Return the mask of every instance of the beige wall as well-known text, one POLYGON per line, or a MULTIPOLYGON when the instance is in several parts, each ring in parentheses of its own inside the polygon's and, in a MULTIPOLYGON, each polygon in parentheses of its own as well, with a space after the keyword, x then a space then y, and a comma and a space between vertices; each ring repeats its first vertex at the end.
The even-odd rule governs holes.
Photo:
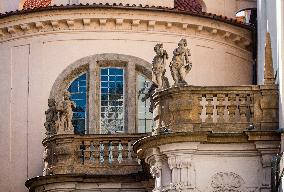
POLYGON ((257 6, 257 1, 255 0, 203 0, 206 5, 207 9, 206 11, 210 13, 213 13, 218 15, 222 15, 226 16, 230 18, 235 18, 237 12, 244 9, 249 8, 256 8, 257 6))
MULTIPOLYGON (((172 58, 172 52, 177 46, 178 41, 183 37, 188 40, 192 55, 193 68, 187 79, 190 85, 231 85, 250 84, 252 79, 251 52, 244 47, 250 43, 250 33, 246 30, 238 27, 208 19, 203 18, 165 13, 128 10, 97 10, 95 15, 93 9, 67 11, 35 13, 29 15, 12 17, 0 20, 0 69, 0 86, 2 114, 0 118, 0 136, 1 148, 0 169, 2 170, 0 178, 0 188, 4 191, 25 191, 24 183, 26 179, 42 174, 42 156, 43 150, 41 144, 45 131, 43 125, 45 119, 44 112, 47 107, 47 100, 55 80, 66 67, 77 60, 94 54, 107 53, 115 53, 135 56, 151 62, 154 55, 153 46, 160 42, 164 43, 164 47, 172 58), (90 24, 87 20, 91 17, 90 24), (105 18, 110 18, 105 22, 105 18)), ((169 71, 167 67, 167 74, 169 77, 169 71)))

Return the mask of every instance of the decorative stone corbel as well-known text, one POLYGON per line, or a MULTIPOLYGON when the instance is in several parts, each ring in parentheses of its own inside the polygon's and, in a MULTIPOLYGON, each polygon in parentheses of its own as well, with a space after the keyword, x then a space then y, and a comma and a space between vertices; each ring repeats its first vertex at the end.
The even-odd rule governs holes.
POLYGON ((20 25, 20 28, 25 32, 29 30, 30 30, 30 26, 27 24, 24 24, 20 25))
POLYGON ((87 18, 84 18, 83 21, 83 25, 86 26, 90 26, 91 22, 91 19, 87 18))
POLYGON ((67 20, 66 22, 69 28, 70 29, 74 29, 75 22, 73 21, 75 20, 67 20))
POLYGON ((116 29, 121 30, 122 28, 122 24, 123 26, 124 19, 120 18, 118 18, 114 21, 116 22, 116 29))
POLYGON ((171 22, 167 22, 166 25, 166 27, 169 28, 167 29, 172 28, 172 23, 171 22))
POLYGON ((53 30, 57 30, 59 27, 59 21, 57 20, 52 20, 54 21, 50 21, 51 25, 53 29, 53 30))
POLYGON ((199 25, 197 27, 197 31, 199 32, 203 31, 204 27, 205 26, 199 25))
POLYGON ((40 30, 41 29, 44 27, 43 22, 42 22, 38 21, 40 22, 35 22, 35 27, 40 30))
POLYGON ((182 29, 185 30, 188 28, 189 24, 185 23, 182 24, 182 29))
POLYGON ((16 29, 12 26, 8 27, 7 28, 7 32, 11 34, 12 35, 16 33, 16 29))
POLYGON ((230 32, 225 32, 223 36, 226 40, 227 39, 232 35, 230 32))
POLYGON ((150 20, 152 21, 148 21, 148 30, 153 31, 155 29, 156 21, 150 20))

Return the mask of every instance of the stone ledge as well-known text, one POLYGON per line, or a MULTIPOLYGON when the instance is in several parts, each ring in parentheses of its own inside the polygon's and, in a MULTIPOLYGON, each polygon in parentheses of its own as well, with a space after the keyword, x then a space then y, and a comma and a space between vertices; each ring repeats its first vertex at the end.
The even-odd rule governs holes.
POLYGON ((25 182, 25 186, 29 189, 30 192, 40 191, 44 191, 50 188, 56 189, 58 187, 66 187, 66 189, 74 189, 79 190, 87 189, 95 190, 106 189, 111 190, 120 189, 127 186, 131 188, 131 187, 142 190, 142 189, 146 189, 153 186, 153 182, 151 178, 147 174, 143 173, 137 174, 124 175, 112 176, 99 176, 83 174, 56 175, 41 176, 35 177, 30 179, 25 182))
POLYGON ((245 131, 241 133, 238 132, 236 133, 231 132, 231 133, 226 132, 222 133, 218 133, 210 131, 201 131, 199 132, 190 132, 176 133, 172 133, 161 135, 151 136, 145 137, 135 142, 133 149, 137 153, 139 157, 142 157, 145 150, 146 149, 158 147, 158 146, 172 143, 191 142, 199 142, 203 144, 220 144, 243 143, 252 143, 260 141, 265 142, 273 142, 281 140, 281 134, 274 131, 245 131))

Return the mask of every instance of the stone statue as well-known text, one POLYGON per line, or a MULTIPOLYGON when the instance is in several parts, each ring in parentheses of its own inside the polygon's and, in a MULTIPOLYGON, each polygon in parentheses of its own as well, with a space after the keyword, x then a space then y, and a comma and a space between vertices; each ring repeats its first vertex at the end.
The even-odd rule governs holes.
POLYGON ((63 96, 63 101, 58 105, 57 109, 59 112, 59 127, 60 131, 63 131, 63 133, 73 133, 74 129, 72 123, 73 114, 73 110, 76 106, 74 102, 70 100, 70 93, 67 91, 66 91, 63 96))
POLYGON ((47 111, 45 111, 46 118, 46 122, 44 124, 45 127, 47 132, 46 131, 46 135, 52 135, 56 134, 57 130, 58 113, 56 106, 56 102, 55 99, 51 98, 53 99, 48 99, 48 107, 49 107, 47 111))
POLYGON ((174 85, 178 86, 179 85, 187 85, 187 83, 185 80, 185 76, 188 74, 192 67, 192 63, 189 60, 189 56, 191 56, 190 51, 191 50, 187 48, 187 40, 182 38, 178 44, 178 48, 175 49, 173 53, 173 55, 174 55, 170 64, 170 66, 171 74, 175 83, 174 85))
POLYGON ((152 65, 153 63, 152 70, 152 79, 153 83, 157 85, 158 89, 168 88, 169 87, 169 83, 167 78, 165 76, 166 68, 165 70, 166 62, 167 58, 168 60, 168 55, 166 51, 166 50, 163 49, 163 44, 157 44, 154 48, 156 55, 153 60, 152 65))

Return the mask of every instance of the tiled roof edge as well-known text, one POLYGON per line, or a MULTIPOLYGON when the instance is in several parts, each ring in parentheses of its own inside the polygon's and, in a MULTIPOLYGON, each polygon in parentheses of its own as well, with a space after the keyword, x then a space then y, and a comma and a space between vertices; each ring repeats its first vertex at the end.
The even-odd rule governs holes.
POLYGON ((46 7, 42 7, 34 9, 26 9, 7 12, 4 13, 0 13, 0 19, 5 18, 11 16, 24 14, 31 13, 42 12, 52 10, 62 10, 75 9, 96 8, 108 8, 123 9, 144 10, 154 11, 165 12, 181 14, 189 15, 207 18, 213 19, 219 21, 226 23, 235 25, 244 28, 251 30, 255 30, 253 26, 249 24, 246 24, 237 20, 232 18, 228 18, 227 16, 219 15, 214 14, 205 12, 199 13, 192 12, 175 8, 171 8, 160 6, 142 6, 141 4, 137 5, 135 4, 131 5, 129 4, 125 4, 125 5, 121 3, 117 4, 116 3, 112 4, 107 3, 105 4, 101 3, 97 4, 96 3, 92 4, 79 4, 55 5, 46 7))

